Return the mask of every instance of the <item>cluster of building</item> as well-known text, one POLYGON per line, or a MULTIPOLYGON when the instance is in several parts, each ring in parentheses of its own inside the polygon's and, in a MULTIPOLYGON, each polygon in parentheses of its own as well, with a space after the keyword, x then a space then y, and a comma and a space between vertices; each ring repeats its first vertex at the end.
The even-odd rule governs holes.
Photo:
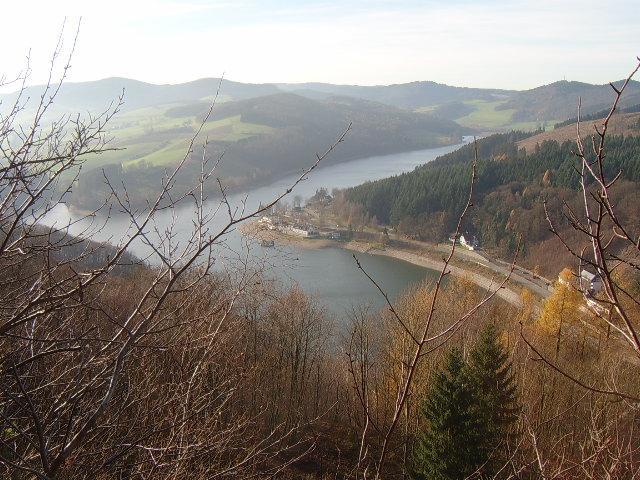
POLYGON ((273 214, 275 215, 263 216, 258 222, 260 229, 276 231, 284 234, 302 238, 314 239, 323 238, 335 240, 340 240, 345 238, 346 232, 339 229, 320 229, 312 224, 301 221, 295 217, 273 214))

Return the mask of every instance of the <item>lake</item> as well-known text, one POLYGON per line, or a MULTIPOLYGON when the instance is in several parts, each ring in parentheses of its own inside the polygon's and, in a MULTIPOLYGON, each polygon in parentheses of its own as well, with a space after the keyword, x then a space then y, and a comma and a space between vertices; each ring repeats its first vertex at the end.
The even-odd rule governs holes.
MULTIPOLYGON (((321 304, 336 315, 342 315, 356 305, 369 304, 373 309, 384 306, 384 300, 375 288, 356 267, 352 252, 338 248, 308 249, 289 247, 263 248, 256 242, 243 236, 236 230, 226 236, 226 246, 219 250, 218 268, 224 268, 247 256, 256 264, 263 266, 268 277, 275 279, 284 285, 298 284, 304 290, 317 296, 321 304)), ((344 188, 409 171, 442 155, 457 149, 463 144, 444 147, 366 158, 319 168, 298 186, 290 196, 289 203, 295 194, 307 198, 313 195, 318 188, 344 188)), ((356 253, 362 265, 380 284, 392 298, 409 286, 435 274, 435 272, 395 259, 361 253, 356 253)), ((289 187, 297 176, 292 175, 266 186, 256 188, 247 192, 230 195, 228 200, 232 206, 240 206, 244 203, 247 209, 256 209, 260 203, 266 204, 289 187)), ((189 231, 192 209, 184 207, 177 209, 173 216, 168 212, 158 216, 156 226, 162 228, 175 221, 179 236, 186 236, 189 231)), ((115 215, 109 220, 104 228, 94 236, 94 240, 116 242, 126 233, 128 224, 125 217, 115 215)), ((73 219, 73 215, 64 205, 60 205, 47 219, 47 223, 63 226, 73 219)), ((142 258, 148 257, 150 250, 139 242, 132 246, 131 251, 142 258)), ((225 214, 222 209, 211 225, 219 226, 224 224, 225 214)), ((80 234, 86 225, 75 224, 71 230, 75 234, 80 234)), ((213 200, 210 205, 214 208, 220 203, 213 200)), ((472 140, 468 136, 464 142, 472 140)))

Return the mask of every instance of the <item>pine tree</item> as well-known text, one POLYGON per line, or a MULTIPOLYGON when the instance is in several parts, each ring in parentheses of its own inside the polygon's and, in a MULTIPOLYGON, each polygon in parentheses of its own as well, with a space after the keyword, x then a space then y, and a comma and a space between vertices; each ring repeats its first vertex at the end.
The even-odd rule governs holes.
POLYGON ((467 382, 466 367, 460 350, 454 348, 447 355, 443 369, 435 373, 433 384, 421 410, 428 426, 419 437, 414 453, 414 478, 422 480, 451 480, 464 478, 474 472, 480 464, 481 458, 476 434, 480 429, 473 412, 474 396, 470 386, 467 382))
POLYGON ((500 342, 497 329, 494 325, 490 324, 483 329, 477 342, 469 356, 469 363, 467 371, 469 385, 473 392, 474 398, 473 413, 479 423, 480 446, 484 459, 482 471, 483 475, 491 478, 502 466, 506 460, 507 448, 517 416, 517 400, 516 387, 507 353, 500 342))
POLYGON ((425 430, 419 435, 414 452, 413 463, 414 478, 422 480, 459 480, 474 474, 479 478, 493 478, 504 464, 508 445, 517 415, 517 403, 516 388, 507 354, 501 344, 495 326, 489 325, 481 333, 476 344, 469 355, 469 362, 465 363, 460 351, 455 348, 448 353, 443 369, 435 373, 432 385, 423 406, 422 412, 427 424, 425 430))

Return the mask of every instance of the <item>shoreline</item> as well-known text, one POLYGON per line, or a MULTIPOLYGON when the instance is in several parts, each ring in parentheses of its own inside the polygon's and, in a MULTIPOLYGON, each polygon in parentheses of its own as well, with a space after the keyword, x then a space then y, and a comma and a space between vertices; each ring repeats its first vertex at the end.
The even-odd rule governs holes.
MULTIPOLYGON (((338 248, 358 253, 383 256, 406 262, 432 271, 441 272, 445 262, 426 255, 370 242, 351 241, 347 242, 327 239, 310 239, 288 235, 275 230, 264 230, 259 228, 256 221, 241 226, 240 230, 242 234, 251 236, 260 240, 271 240, 290 246, 307 249, 338 248)), ((495 295, 510 304, 518 308, 522 306, 521 293, 513 287, 527 288, 539 298, 545 299, 551 292, 523 278, 519 278, 515 271, 506 285, 498 290, 495 295)), ((494 270, 494 273, 501 276, 498 280, 455 263, 448 264, 448 274, 461 278, 465 278, 487 291, 492 291, 499 287, 504 277, 500 272, 494 270)), ((477 263, 486 268, 490 267, 477 263)))
MULTIPOLYGON (((429 146, 424 146, 406 149, 407 148, 391 149, 383 153, 369 154, 358 154, 346 157, 339 160, 330 160, 324 161, 319 165, 318 169, 332 167, 372 158, 392 156, 433 150, 450 147, 457 147, 450 151, 454 151, 468 144, 473 137, 470 133, 469 135, 463 135, 450 142, 429 146)), ((270 174, 248 182, 232 186, 226 190, 227 195, 242 194, 271 185, 285 179, 292 177, 292 183, 302 170, 298 168, 288 170, 274 174, 270 174)), ((93 212, 92 208, 87 209, 82 205, 72 200, 72 195, 65 203, 68 208, 76 210, 78 213, 93 212)), ((216 186, 209 194, 208 201, 219 201, 223 197, 219 194, 219 190, 216 186)), ((144 199, 139 201, 134 202, 131 206, 136 209, 147 207, 147 203, 144 199)), ((145 200, 155 200, 156 194, 145 200)), ((302 165, 303 170, 310 165, 302 165)), ((95 213, 101 216, 102 210, 95 213)))
MULTIPOLYGON (((382 250, 374 248, 361 253, 384 256, 407 262, 433 271, 441 272, 445 264, 443 261, 438 260, 414 253, 394 248, 386 248, 382 250)), ((499 287, 501 281, 497 281, 489 277, 449 263, 448 268, 448 274, 456 277, 468 279, 478 286, 488 291, 492 291, 499 287)), ((496 296, 510 304, 518 308, 522 307, 522 302, 520 293, 505 285, 496 292, 496 296)), ((358 251, 347 244, 342 248, 358 251)))

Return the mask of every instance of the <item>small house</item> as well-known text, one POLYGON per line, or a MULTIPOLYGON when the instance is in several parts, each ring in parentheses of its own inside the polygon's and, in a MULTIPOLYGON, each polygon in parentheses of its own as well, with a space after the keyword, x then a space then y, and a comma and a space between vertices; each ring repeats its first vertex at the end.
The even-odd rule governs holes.
POLYGON ((479 248, 479 242, 476 236, 474 234, 473 236, 467 233, 465 237, 465 234, 460 235, 460 244, 466 248, 470 250, 475 250, 479 248))
POLYGON ((583 269, 581 272, 580 279, 581 289, 586 292, 592 295, 597 293, 602 290, 603 286, 602 277, 598 274, 594 274, 588 271, 583 269))

